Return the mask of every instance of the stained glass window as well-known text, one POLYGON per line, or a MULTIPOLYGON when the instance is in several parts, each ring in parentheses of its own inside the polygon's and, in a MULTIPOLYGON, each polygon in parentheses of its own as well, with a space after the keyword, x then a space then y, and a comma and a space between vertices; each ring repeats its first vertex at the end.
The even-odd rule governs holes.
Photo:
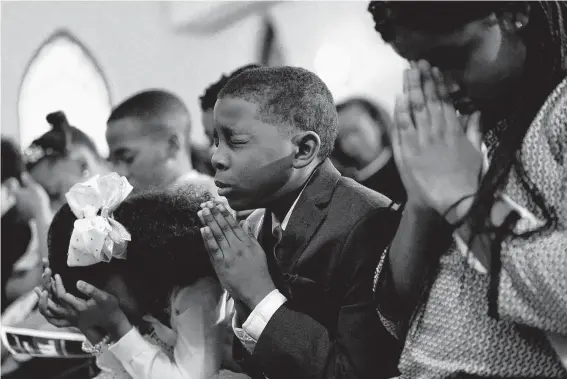
POLYGON ((25 74, 21 85, 18 105, 20 140, 22 147, 26 147, 36 138, 51 128, 45 119, 47 114, 60 109, 65 112, 70 124, 82 130, 93 139, 101 154, 106 155, 108 150, 105 138, 106 121, 111 111, 111 101, 109 89, 105 77, 93 57, 81 43, 68 32, 63 30, 56 32, 42 44, 30 62, 25 74))

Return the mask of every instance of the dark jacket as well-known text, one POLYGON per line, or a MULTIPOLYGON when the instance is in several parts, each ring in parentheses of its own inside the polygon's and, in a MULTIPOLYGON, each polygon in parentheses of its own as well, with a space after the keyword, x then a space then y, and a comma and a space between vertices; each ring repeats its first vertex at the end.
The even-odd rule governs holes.
MULTIPOLYGON (((398 343, 385 329, 376 314, 372 293, 374 271, 379 259, 393 237, 399 221, 399 215, 388 198, 364 187, 352 180, 341 176, 328 159, 316 171, 300 196, 281 240, 276 246, 273 253, 276 259, 279 278, 274 283, 289 300, 272 317, 261 335, 251 356, 235 337, 234 356, 251 377, 266 377, 270 379, 335 378, 388 378, 397 375, 397 365, 401 348, 398 343)), ((262 223, 263 210, 259 210, 249 217, 252 226, 262 223)), ((266 231, 261 225, 259 239, 261 244, 266 231)))

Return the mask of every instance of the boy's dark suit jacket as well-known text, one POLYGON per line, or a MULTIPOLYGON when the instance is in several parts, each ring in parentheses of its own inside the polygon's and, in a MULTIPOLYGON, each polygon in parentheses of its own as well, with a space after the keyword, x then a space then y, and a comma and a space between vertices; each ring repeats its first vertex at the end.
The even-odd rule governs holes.
MULTIPOLYGON (((379 258, 394 236, 399 220, 398 212, 392 209, 389 199, 358 184, 353 180, 342 177, 328 159, 315 172, 298 200, 282 238, 272 253, 275 259, 279 277, 273 281, 288 300, 272 317, 261 335, 251 356, 235 337, 234 356, 248 374, 254 378, 266 377, 270 379, 335 378, 388 378, 397 375, 397 364, 401 349, 398 343, 384 328, 377 315, 373 299, 373 277, 379 258)), ((259 227, 258 239, 261 244, 266 232, 261 225, 264 211, 260 210, 249 216, 250 225, 259 227)))

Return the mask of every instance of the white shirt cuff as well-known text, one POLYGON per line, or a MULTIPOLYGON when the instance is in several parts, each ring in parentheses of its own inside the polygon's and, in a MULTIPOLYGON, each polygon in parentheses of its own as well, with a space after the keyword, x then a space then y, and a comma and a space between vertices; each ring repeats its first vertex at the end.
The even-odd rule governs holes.
POLYGON ((281 294, 279 290, 276 289, 267 295, 255 308, 241 327, 240 327, 237 313, 234 314, 232 325, 234 333, 239 339, 247 350, 251 353, 253 352, 256 344, 269 321, 278 309, 287 301, 286 297, 281 294))
POLYGON ((233 316, 232 323, 232 327, 235 335, 240 341, 246 350, 251 354, 253 353, 255 347, 256 341, 249 336, 242 328, 239 321, 237 312, 235 312, 233 316))
POLYGON ((109 351, 115 355, 116 357, 124 366, 129 365, 132 360, 139 354, 148 350, 152 350, 152 347, 148 345, 148 343, 142 336, 136 328, 132 328, 129 332, 125 334, 122 338, 109 347, 109 351))
POLYGON ((243 325, 243 330, 257 342, 269 321, 275 313, 287 300, 280 292, 277 288, 270 293, 257 305, 243 325))

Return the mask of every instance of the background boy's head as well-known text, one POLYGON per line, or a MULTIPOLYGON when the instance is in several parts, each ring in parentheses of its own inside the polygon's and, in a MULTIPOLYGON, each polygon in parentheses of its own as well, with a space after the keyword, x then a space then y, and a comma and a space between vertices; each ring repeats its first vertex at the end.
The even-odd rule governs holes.
POLYGON ((16 196, 17 192, 20 187, 20 182, 22 174, 24 170, 24 163, 20 152, 17 146, 12 141, 2 138, 1 143, 1 206, 2 216, 16 204, 16 196))
POLYGON ((292 67, 277 67, 273 68, 259 68, 245 71, 229 81, 221 91, 214 109, 215 141, 218 147, 211 161, 216 171, 215 178, 220 189, 219 194, 227 197, 231 206, 236 210, 268 207, 282 196, 299 188, 317 165, 328 157, 332 150, 338 131, 336 109, 331 92, 318 76, 304 69, 292 67))
POLYGON ((245 66, 244 66, 237 69, 228 75, 222 75, 218 81, 210 85, 199 99, 202 112, 202 122, 206 136, 208 137, 211 145, 213 144, 213 133, 214 129, 213 110, 218 97, 218 95, 222 88, 233 78, 237 76, 241 73, 247 70, 261 67, 260 65, 254 64, 250 64, 245 66))
POLYGON ((181 100, 173 94, 162 90, 148 90, 133 95, 115 108, 108 119, 107 140, 110 152, 110 160, 114 165, 116 171, 127 177, 136 190, 142 190, 150 188, 164 188, 171 184, 190 168, 189 156, 185 150, 185 133, 191 126, 189 111, 181 100))

